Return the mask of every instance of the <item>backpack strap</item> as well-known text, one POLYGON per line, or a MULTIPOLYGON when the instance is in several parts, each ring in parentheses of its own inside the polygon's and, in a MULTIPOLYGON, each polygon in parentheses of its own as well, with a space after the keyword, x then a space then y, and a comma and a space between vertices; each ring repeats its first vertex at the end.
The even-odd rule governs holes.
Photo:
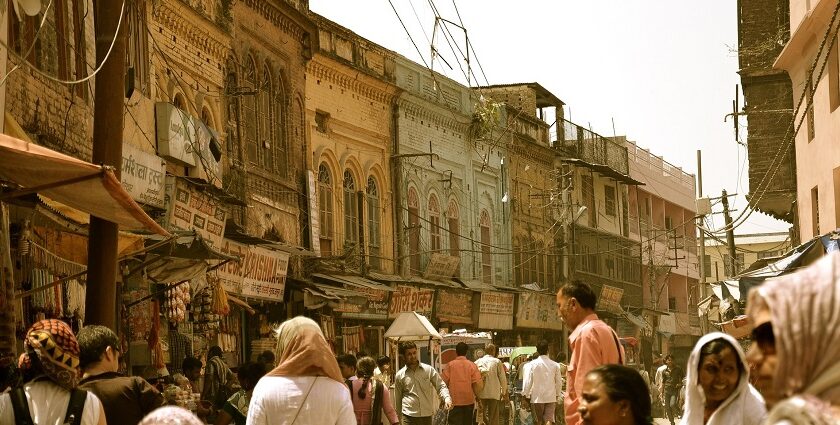
POLYGON ((610 328, 610 332, 611 332, 613 337, 616 344, 617 352, 619 359, 619 363, 617 364, 623 365, 625 364, 625 360, 622 355, 621 346, 621 345, 618 338, 616 333, 611 329, 610 328))
POLYGON ((82 415, 87 396, 87 391, 76 388, 72 390, 65 417, 64 425, 80 425, 81 423, 82 415))
POLYGON ((21 388, 20 386, 13 389, 10 393, 10 398, 11 400, 16 424, 27 425, 34 425, 29 408, 25 393, 22 386, 21 388))

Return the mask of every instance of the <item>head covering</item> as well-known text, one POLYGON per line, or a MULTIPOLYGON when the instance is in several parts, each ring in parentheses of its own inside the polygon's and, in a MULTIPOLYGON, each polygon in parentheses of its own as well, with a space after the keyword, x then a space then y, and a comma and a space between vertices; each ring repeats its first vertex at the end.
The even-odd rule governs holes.
POLYGON ((738 361, 743 365, 743 372, 736 387, 728 398, 722 402, 710 417, 706 425, 727 424, 734 424, 757 425, 762 423, 767 414, 763 398, 760 394, 749 382, 749 368, 745 354, 737 341, 730 335, 719 332, 715 332, 704 335, 697 343, 690 354, 687 366, 687 377, 685 401, 685 412, 682 417, 680 425, 702 425, 704 421, 705 397, 703 390, 699 382, 699 367, 702 347, 713 340, 724 339, 734 348, 738 361))
POLYGON ((77 340, 69 326, 60 320, 50 319, 37 322, 31 326, 24 339, 25 353, 19 357, 19 367, 24 373, 32 367, 33 356, 38 359, 45 375, 57 384, 69 390, 75 388, 78 382, 80 373, 79 364, 79 348, 77 340))
POLYGON ((277 365, 267 376, 325 376, 342 383, 344 382, 336 360, 317 323, 308 318, 299 316, 282 323, 277 330, 278 338, 276 349, 277 365))
POLYGON ((784 396, 807 394, 815 396, 835 405, 840 405, 840 349, 840 253, 832 252, 807 268, 792 274, 772 279, 749 291, 747 313, 755 324, 755 314, 765 306, 770 312, 778 363, 774 379, 774 388, 777 394, 784 396))
POLYGON ((191 412, 182 408, 174 406, 164 406, 166 407, 161 407, 147 414, 137 425, 201 425, 204 423, 191 412))

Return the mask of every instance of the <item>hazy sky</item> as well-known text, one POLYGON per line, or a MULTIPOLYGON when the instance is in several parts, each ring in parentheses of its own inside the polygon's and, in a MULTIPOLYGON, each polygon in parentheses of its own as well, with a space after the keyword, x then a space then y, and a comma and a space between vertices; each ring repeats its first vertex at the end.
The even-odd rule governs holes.
MULTIPOLYGON (((724 122, 725 115, 730 113, 738 79, 736 1, 716 0, 697 2, 650 0, 524 0, 514 2, 495 0, 456 0, 457 8, 476 53, 471 64, 480 84, 487 84, 477 64, 482 67, 490 84, 537 82, 567 103, 566 117, 605 136, 613 136, 613 119, 616 134, 625 136, 692 174, 696 173, 696 149, 703 150, 703 186, 706 196, 719 196, 722 189, 742 195, 747 192, 746 148, 735 143, 732 119, 724 122)), ((403 28, 388 0, 310 0, 310 9, 380 45, 423 63, 408 36, 412 36, 427 62, 435 20, 432 3, 442 18, 460 23, 452 0, 391 0, 408 31, 403 28)), ((435 45, 454 70, 450 70, 438 59, 435 69, 460 82, 466 82, 457 60, 439 29, 435 45)), ((788 226, 756 211, 735 233, 762 232, 787 230, 788 226)), ((463 32, 449 26, 463 50, 463 32)), ((733 206, 741 211, 747 202, 740 195, 733 206)), ((746 141, 746 122, 741 119, 741 139, 746 141)), ((723 225, 719 214, 715 223, 723 225)))

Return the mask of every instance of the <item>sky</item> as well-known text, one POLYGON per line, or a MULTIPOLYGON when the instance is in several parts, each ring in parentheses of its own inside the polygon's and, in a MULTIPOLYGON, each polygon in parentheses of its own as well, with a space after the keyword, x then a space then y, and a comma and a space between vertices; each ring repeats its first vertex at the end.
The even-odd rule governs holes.
MULTIPOLYGON (((435 24, 434 5, 440 17, 465 27, 475 53, 471 55, 472 81, 482 85, 527 82, 537 82, 566 103, 566 118, 605 136, 622 135, 693 175, 697 171, 696 150, 702 150, 704 196, 720 196, 722 188, 740 195, 733 200, 736 218, 747 204, 743 195, 748 193, 746 147, 735 142, 732 118, 724 119, 731 112, 738 78, 736 1, 712 0, 699 2, 652 0, 522 0, 516 2, 491 0, 310 0, 310 9, 384 47, 419 63, 430 62, 430 44, 435 24)), ((446 42, 441 29, 437 29, 435 46, 452 70, 439 59, 434 62, 434 69, 463 84, 467 79, 457 64, 466 65, 446 42)), ((790 226, 756 211, 735 234, 788 230, 790 226)), ((463 51, 465 33, 453 24, 448 27, 463 51)), ((746 142, 746 120, 740 118, 740 139, 746 142)), ((715 228, 722 226, 722 215, 716 214, 715 228)))

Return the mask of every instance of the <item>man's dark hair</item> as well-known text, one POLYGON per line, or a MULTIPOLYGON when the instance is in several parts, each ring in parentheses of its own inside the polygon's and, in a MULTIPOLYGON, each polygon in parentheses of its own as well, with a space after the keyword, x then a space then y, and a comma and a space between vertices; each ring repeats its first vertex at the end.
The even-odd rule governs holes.
POLYGON ((575 298, 580 306, 584 308, 594 310, 597 302, 597 297, 590 285, 583 281, 580 280, 576 280, 566 284, 560 289, 562 295, 566 298, 575 298))
POLYGON ((100 361, 101 357, 109 346, 118 349, 119 343, 119 339, 114 331, 107 327, 99 325, 89 325, 84 327, 78 332, 77 337, 80 353, 80 367, 85 368, 100 361))
POLYGON ((258 357, 258 361, 261 363, 274 363, 274 362, 276 358, 274 352, 270 350, 264 350, 258 357))
POLYGON ((548 355, 549 343, 547 340, 543 339, 544 340, 540 340, 538 344, 536 345, 537 349, 537 353, 539 353, 539 355, 548 355))
POLYGON ((668 360, 672 360, 673 358, 674 357, 670 354, 668 354, 663 358, 663 362, 667 362, 668 360))
POLYGON ((352 367, 354 370, 356 367, 357 360, 355 356, 351 354, 344 354, 337 356, 337 361, 339 365, 343 365, 345 366, 352 367))
POLYGON ((628 401, 635 424, 651 424, 651 400, 648 387, 638 371, 629 367, 615 364, 600 365, 592 370, 586 375, 595 375, 599 377, 609 399, 614 403, 624 400, 628 401))
POLYGON ((383 366, 387 364, 390 364, 391 360, 388 356, 382 356, 378 358, 376 363, 379 368, 382 369, 383 366))
POLYGON ((411 349, 415 349, 417 348, 416 344, 412 341, 408 341, 400 343, 399 348, 399 354, 404 355, 407 350, 411 349))
POLYGON ((207 358, 208 360, 214 357, 222 357, 223 353, 222 349, 218 346, 211 346, 208 350, 207 354, 207 358))
POLYGON ((456 354, 459 356, 465 356, 469 350, 469 346, 464 342, 459 342, 456 346, 456 354))
POLYGON ((200 370, 202 366, 202 362, 197 358, 189 356, 183 359, 181 366, 181 370, 185 372, 189 370, 200 370))

